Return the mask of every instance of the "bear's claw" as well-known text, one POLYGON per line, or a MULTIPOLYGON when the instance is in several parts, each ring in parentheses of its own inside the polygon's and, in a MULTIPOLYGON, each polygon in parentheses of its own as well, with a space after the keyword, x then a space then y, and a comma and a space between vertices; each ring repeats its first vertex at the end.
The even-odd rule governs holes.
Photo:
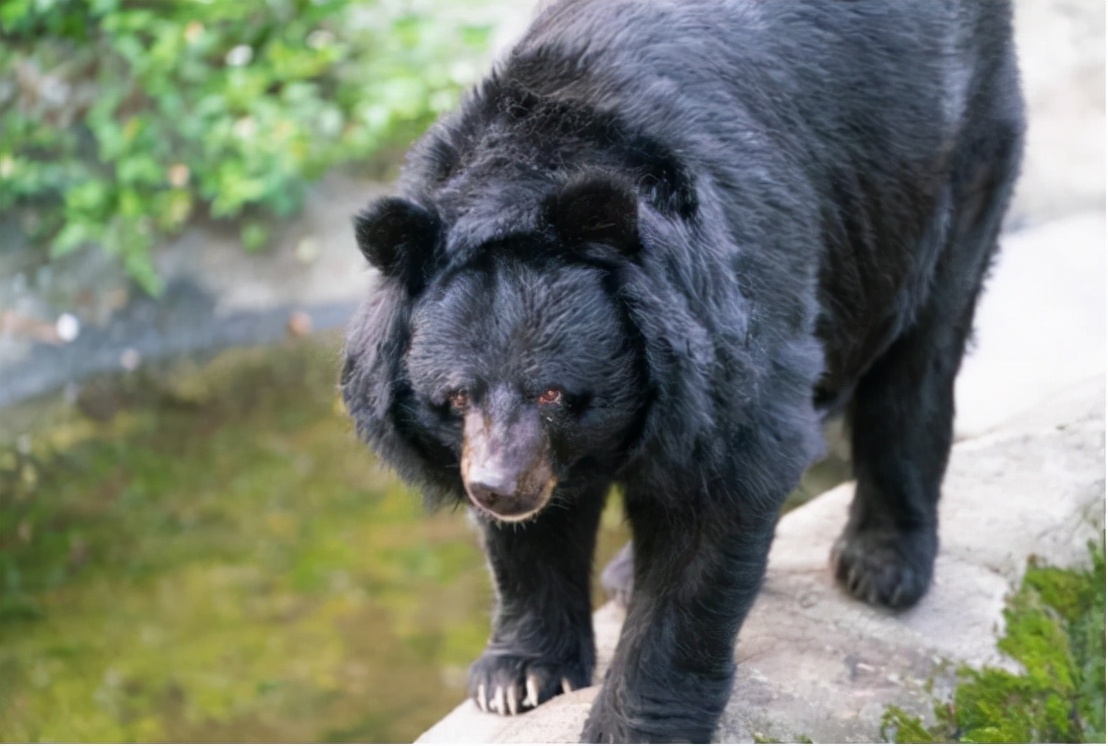
POLYGON ((590 683, 583 665, 571 663, 559 663, 529 655, 493 652, 486 652, 470 668, 470 693, 477 705, 483 712, 493 712, 503 715, 515 715, 533 708, 557 695, 570 692, 590 683))

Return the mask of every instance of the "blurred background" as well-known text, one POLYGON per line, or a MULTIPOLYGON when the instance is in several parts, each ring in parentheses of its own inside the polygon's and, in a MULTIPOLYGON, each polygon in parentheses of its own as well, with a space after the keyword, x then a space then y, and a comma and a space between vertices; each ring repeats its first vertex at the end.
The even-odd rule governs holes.
MULTIPOLYGON (((374 281, 354 245, 349 216, 374 197, 387 193, 409 143, 460 95, 525 27, 535 3, 496 0, 1 0, 0 22, 0 741, 411 741, 464 697, 466 667, 484 646, 492 597, 476 537, 460 512, 424 517, 418 498, 377 465, 353 435, 336 390, 342 327, 374 281)), ((1049 227, 1062 233, 1048 263, 1071 266, 1051 295, 1011 302, 1045 310, 1083 299, 1058 342, 1070 355, 1026 362, 1006 305, 992 311, 993 340, 1011 338, 1010 368, 1044 390, 1103 369, 1104 4, 1087 0, 1017 0, 1017 30, 1032 121, 1025 172, 1007 227, 1015 238, 1049 227), (1067 251, 1098 234, 1096 254, 1067 251)), ((966 427, 988 426, 987 400, 1005 392, 995 372, 970 366, 959 396, 971 405, 966 427)), ((848 467, 833 437, 832 456, 809 474, 791 505, 847 478, 848 467)), ((616 500, 603 519, 600 563, 626 539, 616 500)), ((1009 253, 1042 288, 1041 240, 1009 253)))

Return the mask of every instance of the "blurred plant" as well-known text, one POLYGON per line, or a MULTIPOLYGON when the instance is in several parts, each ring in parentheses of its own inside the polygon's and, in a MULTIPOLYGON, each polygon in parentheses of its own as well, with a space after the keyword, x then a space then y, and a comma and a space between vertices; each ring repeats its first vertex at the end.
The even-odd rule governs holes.
MULTIPOLYGON (((300 207, 307 184, 335 164, 362 158, 421 127, 453 104, 457 90, 472 80, 474 66, 465 62, 488 45, 488 27, 446 24, 383 0, 5 0, 0 6, 0 211, 20 209, 26 232, 58 257, 92 244, 118 257, 128 274, 152 294, 162 288, 149 252, 157 238, 175 233, 202 208, 216 218, 232 218, 255 206, 285 216, 300 207)), ((244 220, 240 235, 247 250, 262 247, 268 239, 264 221, 244 220)))

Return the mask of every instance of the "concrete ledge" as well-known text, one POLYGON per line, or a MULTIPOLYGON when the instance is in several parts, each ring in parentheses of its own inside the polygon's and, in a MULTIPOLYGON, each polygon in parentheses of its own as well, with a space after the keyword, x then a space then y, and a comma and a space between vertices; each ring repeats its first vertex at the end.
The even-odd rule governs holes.
MULTIPOLYGON (((957 444, 952 454, 941 507, 942 541, 933 588, 915 608, 899 614, 873 609, 846 596, 835 586, 828 567, 829 551, 845 520, 853 485, 842 485, 782 518, 770 559, 766 585, 742 631, 737 650, 739 671, 731 700, 715 737, 718 742, 753 742, 755 735, 788 742, 806 737, 818 742, 878 741, 881 713, 892 703, 920 716, 930 712, 933 693, 941 696, 953 679, 953 663, 1012 665, 998 654, 994 643, 1002 630, 1004 598, 1021 576, 1032 553, 1053 565, 1072 566, 1087 561, 1086 543, 1104 529, 1105 466, 1104 449, 1105 381, 1101 374, 1064 391, 988 433, 957 444)), ((598 687, 594 686, 556 699, 527 714, 511 718, 482 713, 470 702, 463 703, 417 742, 576 742, 598 687)), ((594 615, 602 666, 611 658, 623 613, 610 603, 594 615)))

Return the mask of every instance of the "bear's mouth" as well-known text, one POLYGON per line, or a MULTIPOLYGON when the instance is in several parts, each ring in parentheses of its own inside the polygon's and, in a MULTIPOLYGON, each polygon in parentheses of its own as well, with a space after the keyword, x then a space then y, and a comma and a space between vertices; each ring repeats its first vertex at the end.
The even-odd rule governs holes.
POLYGON ((524 521, 534 516, 549 502, 558 481, 551 467, 547 440, 537 419, 522 417, 511 423, 497 423, 480 409, 472 409, 465 415, 461 464, 461 475, 468 498, 481 511, 498 520, 508 522, 524 521))

